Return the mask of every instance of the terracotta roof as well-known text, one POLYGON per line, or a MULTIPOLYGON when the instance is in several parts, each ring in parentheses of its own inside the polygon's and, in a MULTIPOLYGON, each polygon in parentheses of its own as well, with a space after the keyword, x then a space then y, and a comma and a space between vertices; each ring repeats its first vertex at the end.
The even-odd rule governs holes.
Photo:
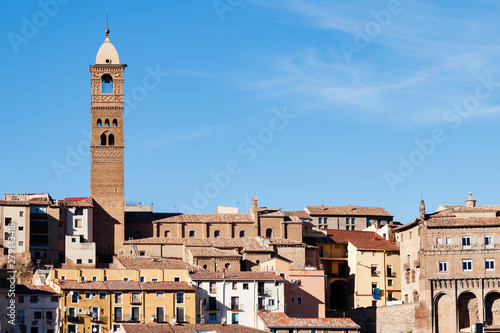
POLYGON ((285 216, 284 218, 284 222, 287 223, 297 223, 302 224, 303 222, 299 217, 295 216, 285 216))
POLYGON ((38 295, 57 296, 59 295, 56 291, 49 286, 47 285, 29 285, 19 284, 15 286, 15 293, 19 295, 38 295))
POLYGON ((75 280, 59 280, 56 284, 60 286, 62 290, 108 290, 108 288, 104 281, 96 281, 78 282, 75 280))
POLYGON ((303 210, 297 210, 293 211, 283 211, 284 214, 288 216, 296 216, 300 218, 310 218, 310 217, 307 211, 303 210))
POLYGON ((218 333, 265 333, 265 331, 256 329, 249 327, 236 324, 227 325, 217 324, 194 324, 172 325, 168 323, 159 323, 155 324, 122 324, 123 332, 130 333, 196 333, 200 331, 214 331, 218 333))
POLYGON ((269 241, 271 245, 299 245, 302 247, 306 247, 306 244, 302 243, 302 242, 290 239, 282 238, 268 238, 269 241))
POLYGON ((352 206, 353 205, 345 206, 325 206, 306 206, 305 209, 310 215, 324 215, 331 216, 329 215, 340 216, 377 216, 392 217, 393 215, 389 214, 384 208, 374 207, 352 206))
POLYGON ((348 318, 292 318, 281 312, 258 312, 258 315, 268 328, 338 328, 339 330, 344 329, 360 329, 360 326, 355 323, 352 319, 348 318))
POLYGON ((354 231, 331 229, 327 229, 327 233, 334 242, 339 243, 350 243, 360 250, 371 250, 380 251, 384 250, 391 251, 399 251, 399 249, 395 243, 388 241, 380 236, 376 232, 366 231, 354 231))
POLYGON ((427 220, 426 219, 427 227, 472 227, 495 226, 500 226, 500 217, 438 217, 434 218, 434 217, 427 220))
MULTIPOLYGON (((148 238, 138 239, 133 241, 134 244, 183 244, 187 247, 209 247, 231 249, 237 248, 242 249, 247 252, 273 252, 273 250, 266 246, 261 244, 256 238, 225 238, 221 237, 213 238, 199 238, 195 237, 191 238, 167 237, 150 237, 148 238)), ((130 244, 130 241, 125 241, 124 244, 130 244)))
POLYGON ((29 204, 27 201, 9 200, 0 200, 0 206, 29 206, 29 204))
POLYGON ((141 290, 141 283, 140 283, 136 281, 121 281, 116 280, 112 281, 106 281, 104 282, 108 289, 111 290, 141 290))
POLYGON ((236 252, 234 251, 236 250, 224 250, 213 248, 194 247, 196 248, 191 248, 189 249, 195 258, 196 257, 212 257, 241 258, 241 255, 236 252))
POLYGON ((224 279, 229 280, 281 280, 282 278, 278 276, 273 272, 244 271, 237 271, 217 272, 199 271, 190 275, 192 280, 220 280, 224 279))
POLYGON ((195 287, 194 287, 190 285, 186 282, 181 282, 166 281, 162 282, 146 282, 140 283, 142 290, 187 290, 185 291, 195 290, 195 287))
POLYGON ((60 201, 60 203, 62 203, 66 205, 66 206, 75 207, 93 207, 93 200, 92 198, 84 197, 78 197, 74 198, 66 198, 60 201))
POLYGON ((258 208, 258 215, 262 215, 266 217, 282 217, 286 215, 279 209, 275 208, 268 208, 262 207, 264 208, 258 208))
POLYGON ((122 264, 126 269, 186 269, 190 271, 195 271, 199 269, 197 267, 185 262, 180 259, 168 259, 156 257, 137 257, 135 258, 123 256, 118 256, 114 259, 122 264))
POLYGON ((253 223, 253 220, 249 214, 231 214, 205 213, 201 214, 191 213, 178 213, 159 219, 153 221, 158 223, 181 222, 198 222, 219 223, 244 222, 249 223, 253 223))

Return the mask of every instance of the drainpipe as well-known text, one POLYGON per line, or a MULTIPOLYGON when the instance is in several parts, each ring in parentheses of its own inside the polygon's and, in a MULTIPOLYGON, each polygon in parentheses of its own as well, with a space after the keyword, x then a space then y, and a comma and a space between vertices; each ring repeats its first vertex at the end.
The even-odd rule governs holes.
POLYGON ((386 250, 384 250, 383 253, 383 265, 382 269, 383 269, 382 273, 384 280, 384 305, 387 305, 387 292, 386 287, 387 279, 386 272, 387 274, 386 265, 386 250))

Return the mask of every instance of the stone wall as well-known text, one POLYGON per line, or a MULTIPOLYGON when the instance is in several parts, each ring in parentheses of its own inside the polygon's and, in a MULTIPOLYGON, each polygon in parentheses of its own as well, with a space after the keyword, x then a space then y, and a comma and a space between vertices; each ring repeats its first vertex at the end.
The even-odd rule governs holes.
POLYGON ((415 315, 418 304, 406 304, 402 305, 396 305, 377 307, 360 308, 344 311, 330 312, 326 315, 329 317, 349 317, 362 327, 360 333, 415 333, 415 315))

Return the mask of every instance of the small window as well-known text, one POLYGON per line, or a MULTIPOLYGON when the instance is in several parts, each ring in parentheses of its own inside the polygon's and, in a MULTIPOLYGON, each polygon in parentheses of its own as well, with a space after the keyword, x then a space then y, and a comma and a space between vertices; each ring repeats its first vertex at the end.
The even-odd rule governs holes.
POLYGON ((102 133, 100 137, 100 145, 106 145, 107 139, 106 134, 104 133, 102 133))
POLYGON ((493 245, 493 236, 491 235, 486 235, 485 238, 485 246, 489 246, 488 247, 493 245))
POLYGON ((393 280, 392 279, 388 279, 388 286, 393 286, 393 280))
POLYGON ((195 237, 195 232, 196 231, 193 230, 189 231, 189 237, 195 237))
POLYGON ((245 235, 245 230, 241 230, 239 233, 239 237, 242 238, 243 238, 247 235, 245 235))
POLYGON ((34 311, 34 319, 38 319, 38 320, 42 319, 42 312, 40 311, 34 311))
POLYGON ((291 301, 292 303, 295 302, 295 297, 293 296, 291 296, 291 301))
POLYGON ((145 282, 145 276, 140 276, 140 282, 145 282))
POLYGON ((273 236, 273 230, 272 228, 268 228, 267 230, 266 228, 266 238, 272 238, 273 236))
POLYGON ((112 77, 108 74, 106 74, 102 76, 102 93, 113 93, 113 81, 112 77))
POLYGON ((93 263, 93 259, 88 259, 88 263, 91 264, 93 263))
POLYGON ((451 243, 451 238, 447 237, 446 240, 446 245, 450 245, 451 243))
POLYGON ((300 297, 297 297, 297 304, 302 304, 302 297, 298 296, 300 297))
POLYGON ((156 299, 165 299, 165 293, 163 292, 156 292, 156 299))
POLYGON ((220 232, 221 231, 217 230, 215 231, 214 232, 214 237, 216 238, 220 237, 220 232))
POLYGON ((60 279, 64 281, 65 279, 66 281, 66 276, 62 275, 61 277, 60 275, 60 279))
POLYGON ((302 318, 302 314, 297 314, 297 318, 302 318))
POLYGON ((103 120, 99 119, 97 121, 97 126, 100 127, 102 126, 102 121, 103 120))
POLYGON ((297 286, 302 286, 302 284, 301 279, 298 279, 297 282, 297 286))
POLYGON ((108 138, 108 145, 113 146, 115 143, 114 139, 114 135, 112 134, 110 134, 108 138))
POLYGON ((83 224, 82 223, 82 219, 75 219, 75 228, 82 228, 83 224))
POLYGON ((440 261, 439 264, 439 271, 442 272, 447 272, 448 270, 448 263, 445 261, 440 261))
POLYGON ((82 259, 77 259, 77 264, 82 264, 82 259))
POLYGON ((113 123, 113 127, 117 127, 117 121, 118 120, 114 119, 112 125, 113 123))
POLYGON ((19 217, 23 217, 24 216, 24 212, 22 211, 19 212, 19 217))
POLYGON ((243 288, 244 290, 248 290, 249 288, 249 284, 247 283, 243 283, 243 288))
POLYGON ((99 299, 102 300, 106 300, 107 295, 106 292, 100 292, 99 295, 99 299))
POLYGON ((114 300, 115 304, 122 304, 122 292, 115 292, 114 295, 114 300))
POLYGON ((183 304, 184 302, 184 293, 182 292, 178 292, 176 295, 176 300, 177 304, 183 304))
POLYGON ((270 306, 274 306, 275 302, 275 300, 273 299, 269 299, 268 302, 269 307, 270 306))
POLYGON ((91 292, 85 292, 85 299, 90 299, 91 297, 91 292))
POLYGON ((463 236, 462 239, 462 244, 463 248, 470 248, 471 243, 471 239, 470 236, 463 236))
POLYGON ((495 270, 495 260, 493 259, 485 259, 485 269, 491 271, 495 270))
POLYGON ((53 312, 51 311, 46 311, 46 320, 52 320, 53 318, 53 312))
POLYGON ((462 260, 462 267, 463 271, 472 271, 472 260, 462 260))
POLYGON ((123 280, 125 282, 129 281, 129 278, 128 277, 124 277, 123 280))
POLYGON ((151 282, 158 282, 158 278, 153 278, 152 277, 151 282))
POLYGON ((23 246, 23 241, 19 241, 18 244, 18 246, 23 246))
POLYGON ((181 281, 181 277, 174 277, 173 281, 176 282, 180 282, 181 281))
POLYGON ((19 226, 18 229, 19 231, 23 231, 24 230, 24 226, 19 226))
POLYGON ((232 282, 232 290, 237 290, 237 282, 232 282))

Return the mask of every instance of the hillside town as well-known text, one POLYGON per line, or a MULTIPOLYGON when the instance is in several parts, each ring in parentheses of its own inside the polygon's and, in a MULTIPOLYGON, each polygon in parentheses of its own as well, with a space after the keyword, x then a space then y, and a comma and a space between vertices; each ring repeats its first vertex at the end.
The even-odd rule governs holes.
POLYGON ((197 213, 157 212, 152 206, 125 203, 124 158, 124 75, 127 65, 121 63, 108 31, 91 67, 91 165, 90 194, 82 193, 81 197, 54 198, 48 193, 4 194, 0 204, 1 233, 0 284, 1 332, 16 333, 161 333, 228 333, 400 332, 500 332, 500 278, 495 261, 500 252, 500 205, 479 205, 470 193, 464 193, 464 203, 442 205, 434 212, 426 211, 424 200, 414 203, 421 213, 412 221, 396 222, 392 213, 381 207, 321 205, 313 205, 305 199, 303 210, 262 207, 256 195, 251 199, 249 211, 240 211, 238 207, 219 206, 215 212, 197 213))

